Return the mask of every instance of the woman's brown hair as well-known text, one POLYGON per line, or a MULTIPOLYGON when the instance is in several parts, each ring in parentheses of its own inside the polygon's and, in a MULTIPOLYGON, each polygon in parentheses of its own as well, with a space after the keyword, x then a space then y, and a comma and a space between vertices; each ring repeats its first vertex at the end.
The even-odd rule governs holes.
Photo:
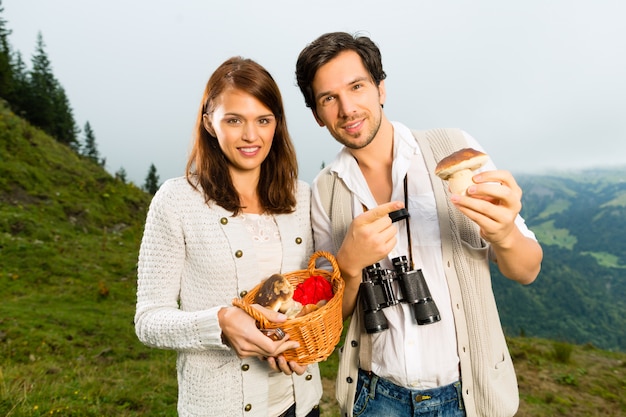
POLYGON ((208 205, 211 200, 236 215, 242 211, 239 195, 232 182, 229 169, 229 161, 223 153, 216 138, 205 129, 203 122, 203 114, 210 114, 214 109, 215 100, 227 89, 237 89, 250 94, 270 109, 275 116, 277 124, 270 152, 261 165, 261 171, 257 190, 262 207, 267 212, 273 214, 289 213, 294 211, 296 203, 295 192, 298 170, 295 150, 288 132, 281 93, 275 81, 268 71, 253 60, 237 57, 233 57, 221 64, 211 76, 205 88, 195 127, 193 146, 186 166, 186 176, 189 183, 196 189, 201 188, 208 205))

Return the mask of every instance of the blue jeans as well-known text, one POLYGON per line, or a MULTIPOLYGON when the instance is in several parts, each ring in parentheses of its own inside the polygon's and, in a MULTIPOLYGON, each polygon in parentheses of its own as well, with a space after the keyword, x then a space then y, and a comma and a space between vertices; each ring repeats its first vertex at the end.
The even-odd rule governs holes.
POLYGON ((353 411, 355 417, 377 417, 381 416, 392 417, 404 417, 408 416, 419 417, 466 417, 461 392, 461 382, 456 382, 446 386, 425 390, 413 390, 396 385, 371 373, 359 369, 359 376, 357 386, 356 398, 353 411))

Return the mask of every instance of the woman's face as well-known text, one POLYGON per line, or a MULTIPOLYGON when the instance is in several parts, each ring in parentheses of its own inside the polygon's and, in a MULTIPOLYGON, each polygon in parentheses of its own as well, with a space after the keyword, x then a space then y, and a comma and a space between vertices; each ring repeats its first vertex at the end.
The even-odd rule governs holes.
POLYGON ((204 115, 204 123, 207 130, 216 137, 221 148, 231 165, 231 171, 237 172, 260 171, 261 164, 269 154, 277 124, 275 116, 271 110, 253 96, 241 90, 235 89, 227 89, 215 100, 213 112, 209 115, 204 115))

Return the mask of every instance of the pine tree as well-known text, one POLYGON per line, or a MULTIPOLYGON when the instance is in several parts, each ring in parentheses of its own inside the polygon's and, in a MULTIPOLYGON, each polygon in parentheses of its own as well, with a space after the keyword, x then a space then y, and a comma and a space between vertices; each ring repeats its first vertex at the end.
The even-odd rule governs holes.
MULTIPOLYGON (((0 96, 6 100, 10 101, 13 91, 13 73, 11 49, 8 39, 8 36, 12 33, 6 26, 6 20, 0 16, 0 96)), ((2 1, 0 0, 0 13, 4 13, 4 9, 2 6, 2 1)))
POLYGON ((21 117, 28 119, 26 108, 31 101, 32 93, 29 80, 28 71, 20 53, 18 51, 15 55, 15 62, 13 66, 13 79, 12 92, 9 99, 10 104, 14 112, 21 117))
POLYGON ((148 174, 145 181, 144 187, 143 187, 145 191, 153 195, 156 193, 159 187, 159 177, 155 165, 151 164, 148 174))
POLYGON ((123 183, 126 183, 127 181, 127 175, 126 171, 123 167, 119 167, 121 168, 115 173, 115 178, 119 180, 123 183))
POLYGON ((53 75, 50 63, 44 49, 43 37, 39 32, 37 40, 36 51, 32 58, 32 69, 29 73, 29 83, 32 94, 27 99, 28 101, 25 106, 26 115, 28 120, 51 135, 51 129, 54 110, 52 98, 56 92, 57 84, 56 80, 53 75))
POLYGON ((78 145, 76 137, 78 132, 73 116, 69 101, 63 89, 52 73, 52 67, 45 51, 43 36, 39 32, 35 54, 32 58, 32 68, 29 79, 30 93, 24 106, 26 117, 31 123, 41 128, 60 142, 77 149, 78 145))
POLYGON ((97 148, 96 142, 95 135, 91 126, 87 120, 84 127, 84 144, 82 150, 82 155, 92 160, 97 163, 99 163, 99 152, 97 148))
POLYGON ((52 136, 53 136, 60 142, 69 146, 77 152, 79 148, 79 143, 77 139, 79 131, 75 122, 72 109, 68 98, 63 88, 57 82, 57 88, 52 100, 54 112, 53 115, 53 123, 51 127, 52 136))

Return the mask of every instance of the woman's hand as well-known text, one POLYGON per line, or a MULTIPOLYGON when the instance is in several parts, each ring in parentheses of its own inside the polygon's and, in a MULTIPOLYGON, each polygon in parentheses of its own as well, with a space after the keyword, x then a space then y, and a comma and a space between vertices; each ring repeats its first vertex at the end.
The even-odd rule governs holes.
MULTIPOLYGON (((282 340, 274 340, 264 334, 257 328, 255 319, 238 307, 229 307, 219 310, 218 317, 224 340, 236 353, 240 358, 255 357, 266 360, 272 369, 290 375, 294 372, 301 376, 306 370, 306 366, 302 366, 293 361, 286 361, 282 353, 290 349, 299 348, 299 343, 295 341, 290 341, 288 333, 282 340)), ((276 323, 283 323, 288 318, 283 314, 255 304, 253 307, 259 311, 270 321, 276 323)))
POLYGON ((300 365, 294 361, 287 361, 282 354, 276 357, 268 357, 267 361, 270 367, 275 371, 282 372, 287 375, 292 375, 290 374, 295 373, 298 375, 302 375, 306 371, 307 367, 303 365, 300 365))
MULTIPOLYGON (((255 319, 249 315, 243 310, 237 307, 228 307, 221 309, 218 313, 218 318, 224 340, 236 353, 240 358, 253 357, 264 358, 278 356, 287 350, 299 347, 299 343, 295 341, 290 341, 287 334, 282 340, 273 340, 265 335, 257 328, 255 319)), ((252 306, 260 311, 268 320, 277 323, 283 323, 287 318, 284 314, 276 312, 258 305, 252 306)))

